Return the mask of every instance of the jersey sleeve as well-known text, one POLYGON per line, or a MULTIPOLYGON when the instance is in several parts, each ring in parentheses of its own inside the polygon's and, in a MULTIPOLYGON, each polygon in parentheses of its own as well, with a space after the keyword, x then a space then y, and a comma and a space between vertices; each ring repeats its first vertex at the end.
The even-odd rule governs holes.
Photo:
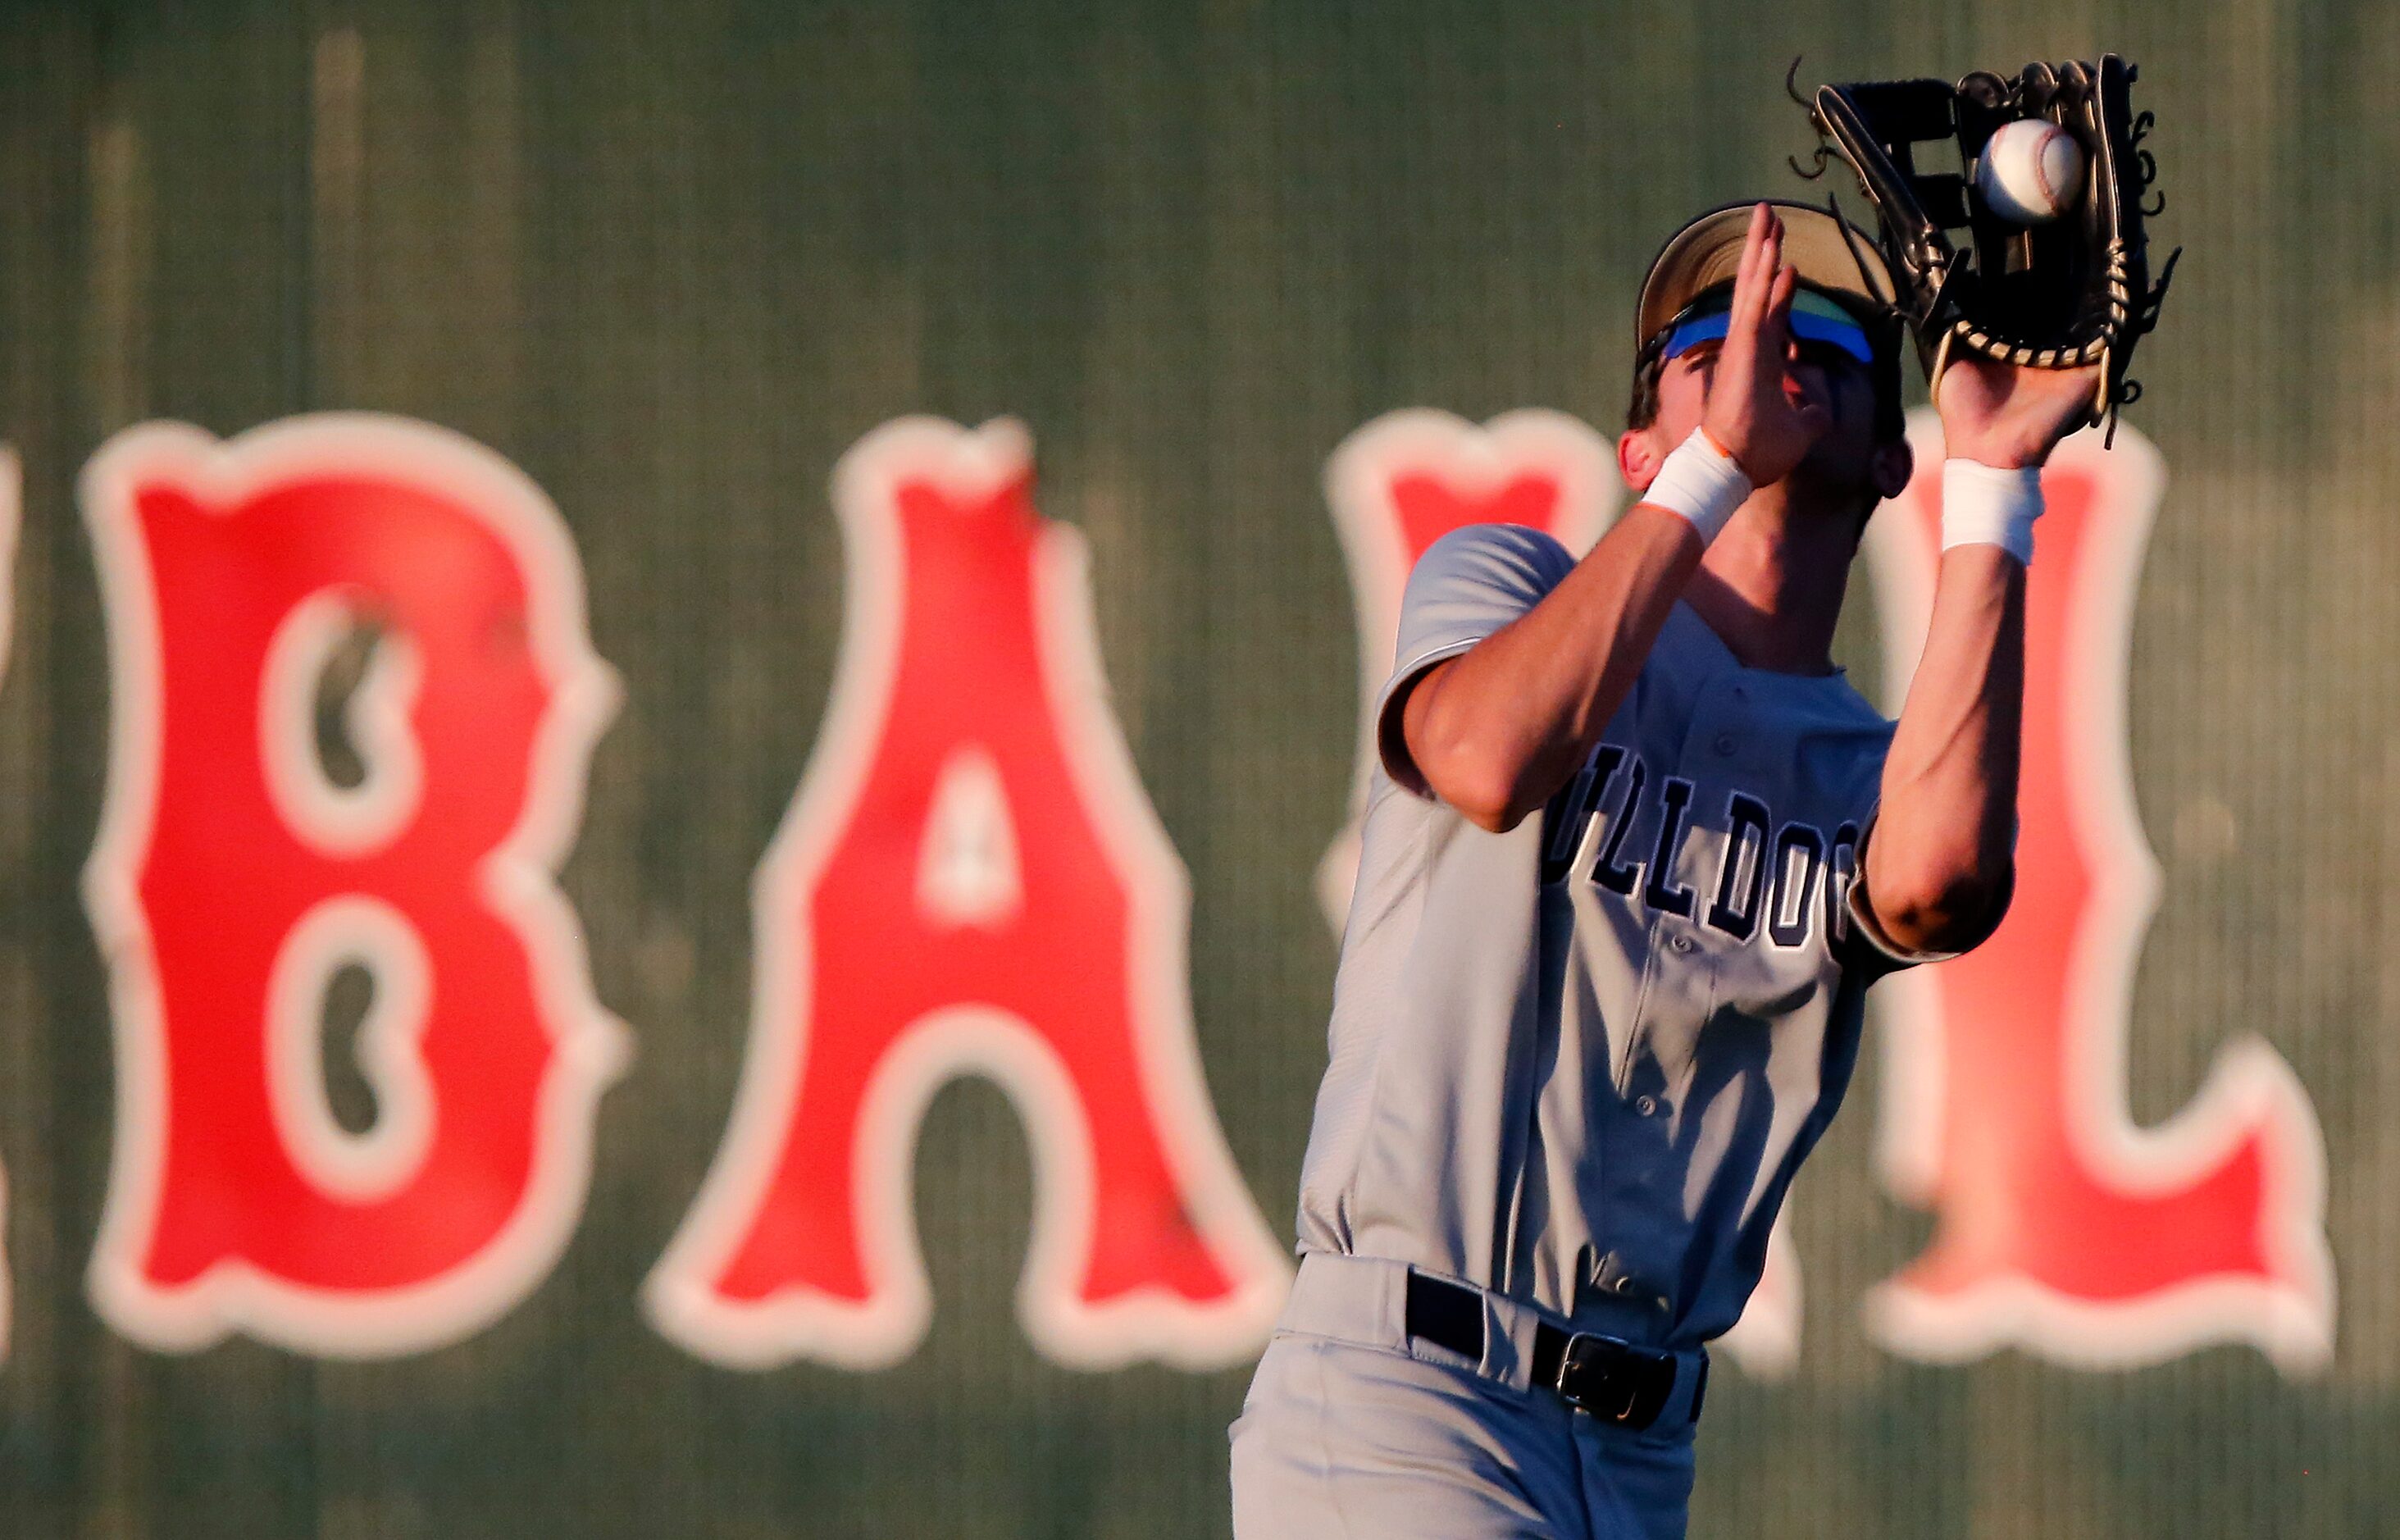
POLYGON ((1382 689, 1374 715, 1379 758, 1393 783, 1420 797, 1432 796, 1409 755, 1401 729, 1402 711, 1410 689, 1434 665, 1463 653, 1534 607, 1572 570, 1575 561, 1556 538, 1541 531, 1517 525, 1478 523, 1453 531, 1432 543, 1411 572, 1403 595, 1394 672, 1382 689))

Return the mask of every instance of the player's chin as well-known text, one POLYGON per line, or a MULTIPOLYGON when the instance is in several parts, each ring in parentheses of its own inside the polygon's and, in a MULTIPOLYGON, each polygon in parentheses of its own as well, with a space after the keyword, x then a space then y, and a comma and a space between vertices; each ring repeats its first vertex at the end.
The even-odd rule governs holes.
POLYGON ((1869 473, 1874 451, 1871 434, 1859 430, 1856 425, 1837 421, 1833 429, 1812 445, 1793 473, 1817 484, 1846 487, 1864 484, 1869 473))
POLYGON ((1851 509, 1861 497, 1875 497, 1873 477, 1873 445, 1848 442, 1848 436, 1840 428, 1819 442, 1787 477, 1787 489, 1809 506, 1822 505, 1829 511, 1851 509))

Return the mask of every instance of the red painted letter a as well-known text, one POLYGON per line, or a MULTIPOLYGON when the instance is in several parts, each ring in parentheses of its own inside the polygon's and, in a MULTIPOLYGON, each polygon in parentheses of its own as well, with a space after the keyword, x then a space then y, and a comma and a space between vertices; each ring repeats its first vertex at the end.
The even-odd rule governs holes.
POLYGON ((905 1357, 925 1331, 932 1307, 908 1200, 917 1124, 938 1086, 962 1072, 989 1076, 1016 1105, 1033 1153, 1036 1217, 1017 1302, 1028 1335, 1054 1359, 1093 1369, 1149 1356, 1198 1368, 1254 1352, 1279 1306, 1289 1270, 1232 1162, 1203 1083, 1192 1034, 1185 973, 1186 878, 1143 793, 1105 699, 1079 537, 1034 510, 1029 440, 1006 419, 970 432, 944 420, 907 417, 871 432, 843 457, 833 484, 850 559, 845 636, 819 748, 756 881, 757 985, 750 1054, 732 1124, 697 1206, 649 1284, 649 1306, 661 1329, 714 1360, 758 1366, 803 1356, 867 1369, 905 1357))

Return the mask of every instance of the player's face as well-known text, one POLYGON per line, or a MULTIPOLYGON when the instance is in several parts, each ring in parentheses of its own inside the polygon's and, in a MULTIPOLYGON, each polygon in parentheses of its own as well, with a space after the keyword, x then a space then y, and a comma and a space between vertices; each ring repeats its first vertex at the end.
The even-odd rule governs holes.
MULTIPOLYGON (((1889 452, 1877 439, 1875 383, 1866 367, 1839 347, 1795 338, 1787 358, 1783 388, 1796 401, 1823 406, 1833 425, 1790 478, 1798 489, 1820 490, 1844 511, 1852 511, 1861 496, 1887 497, 1899 489, 1887 486, 1889 452)), ((1658 385, 1658 413, 1651 428, 1660 456, 1680 444, 1700 424, 1721 343, 1703 341, 1664 364, 1658 385)))

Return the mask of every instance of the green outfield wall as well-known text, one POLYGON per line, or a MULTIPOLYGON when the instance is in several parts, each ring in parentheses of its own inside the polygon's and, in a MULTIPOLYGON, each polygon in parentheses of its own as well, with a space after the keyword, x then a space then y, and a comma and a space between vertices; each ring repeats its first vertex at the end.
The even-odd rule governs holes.
MULTIPOLYGON (((1513 464, 1586 538, 1614 514, 1634 293, 1643 266, 1688 214, 1752 195, 1807 196, 1803 81, 2012 70, 2112 48, 2138 61, 2163 193, 2156 238, 2188 249, 2116 457, 2081 460, 2088 529, 2146 536, 2035 579, 2086 586, 2106 622, 2059 649, 2068 822, 2094 873, 2156 877, 2106 917, 2107 942, 2052 950, 2064 995, 2025 1009, 2024 1052, 2062 1066, 2050 1099, 1962 1083, 1934 1037, 1969 1002, 1882 993, 1843 1115, 1794 1188, 1772 1319, 1719 1358, 1699 1438, 1695 1535, 2352 1540, 2400 1533, 2400 9, 2365 4, 12 3, 0 8, 0 432, 21 472, 0 678, 0 1534, 47 1536, 1214 1536, 1227 1533, 1225 1451, 1289 1236, 1330 999, 1386 473, 1343 509, 1343 445, 1412 410, 1456 503, 1507 516, 1513 464), (155 425, 348 455, 341 473, 426 472, 529 594, 486 634, 493 695, 425 752, 424 807, 524 792, 556 838, 493 879, 459 856, 412 904, 548 938, 429 974, 457 1054, 420 1084, 361 1070, 359 981, 334 977, 321 1107, 358 1187, 243 1186, 226 1150, 287 1124, 270 1097, 191 1088, 206 1043, 249 1065, 265 974, 177 992, 280 934, 275 908, 348 880, 243 810, 259 696, 184 693, 183 659, 285 646, 247 628, 302 541, 268 539, 175 566, 134 492, 152 475, 242 499, 267 453, 155 425), (908 609, 941 861, 868 821, 875 873, 818 911, 775 907, 870 763, 898 492, 835 467, 901 418, 928 417, 909 473, 1011 503, 1039 579, 934 615, 908 609), (861 1175, 770 1152, 800 1069, 755 1040, 816 1011, 810 1073, 892 1001, 1013 1010, 1063 1040, 923 1038, 861 1175), (2070 1171, 2066 1189, 1987 1166, 2026 1212, 2100 1216, 2039 1240, 2066 1289, 2006 1288, 1900 1319, 1893 1285, 1965 1220, 1961 1108, 2070 1171), (435 1197, 379 1210, 376 1122, 416 1097, 438 1150, 477 1095, 499 1109, 435 1197), (997 777, 941 735, 1008 701, 1064 714, 1051 778, 997 777), (2191 1191, 2240 1265, 2108 1216, 2191 1191), (1059 850, 1109 879, 995 954, 950 939, 1040 916, 1059 850), (1553 435, 1521 465, 1477 425, 1534 410, 1553 435), (1127 1206, 1080 1230, 1073 1187, 1093 1160, 1127 1206), (758 1307, 777 1267, 818 1267, 817 1305, 758 1307), (828 1216, 855 1198, 866 1272, 843 1284, 828 1216), (183 830, 171 882, 108 832, 183 830), (510 1143, 508 1085, 546 1088, 531 1155, 510 1143), (1157 1097, 1164 1165, 1107 1119, 1157 1097), (767 1259, 735 1265, 730 1238, 763 1206, 767 1259), (835 927, 914 881, 905 920, 835 927), (588 637, 587 696, 548 639, 588 637), (165 685, 140 650, 161 587, 165 685)), ((1904 540, 1863 556, 1836 647, 1871 695, 1890 684, 1910 572, 1904 540)), ((343 694, 373 669, 329 643, 315 741, 338 791, 373 779, 343 694)), ((389 638, 467 589, 470 556, 382 617, 389 638)), ((375 562, 345 503, 309 504, 341 551, 375 562)))

